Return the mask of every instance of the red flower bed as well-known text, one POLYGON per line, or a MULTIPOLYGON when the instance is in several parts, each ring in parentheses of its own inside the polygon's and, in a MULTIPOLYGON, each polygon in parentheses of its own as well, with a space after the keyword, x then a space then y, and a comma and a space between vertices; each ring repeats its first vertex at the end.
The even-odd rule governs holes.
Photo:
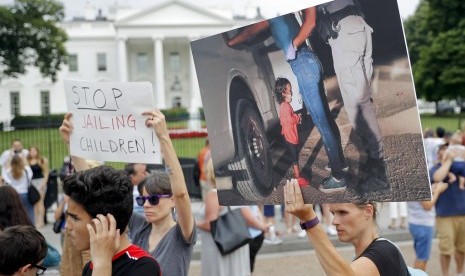
POLYGON ((207 137, 208 135, 206 129, 197 130, 179 129, 170 129, 169 132, 170 138, 173 139, 192 138, 196 138, 207 137))

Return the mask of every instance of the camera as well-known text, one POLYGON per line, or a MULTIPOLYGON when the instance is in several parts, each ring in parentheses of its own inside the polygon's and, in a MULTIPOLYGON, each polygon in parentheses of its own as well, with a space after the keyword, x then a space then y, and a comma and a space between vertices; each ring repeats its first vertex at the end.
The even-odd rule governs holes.
POLYGON ((22 149, 15 149, 14 152, 16 154, 20 154, 22 151, 22 149))

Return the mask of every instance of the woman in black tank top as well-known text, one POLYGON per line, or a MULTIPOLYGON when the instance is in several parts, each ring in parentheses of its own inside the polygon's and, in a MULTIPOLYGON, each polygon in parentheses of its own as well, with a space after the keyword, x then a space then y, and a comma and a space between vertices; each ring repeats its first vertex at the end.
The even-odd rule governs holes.
POLYGON ((377 208, 376 203, 345 203, 329 204, 330 211, 334 214, 333 224, 336 228, 339 241, 350 243, 353 245, 355 252, 355 258, 351 263, 347 263, 344 259, 338 252, 328 237, 324 229, 320 224, 317 216, 313 209, 311 204, 304 204, 303 197, 297 181, 294 179, 287 183, 284 189, 284 193, 286 206, 286 211, 294 215, 300 219, 302 229, 305 229, 308 237, 316 252, 320 263, 327 275, 345 275, 390 276, 394 275, 399 276, 405 276, 410 275, 402 255, 398 248, 392 243, 385 239, 379 238, 377 222, 377 208))
POLYGON ((31 184, 35 186, 41 195, 41 199, 34 206, 35 222, 33 222, 37 228, 44 227, 44 222, 45 212, 44 201, 47 185, 49 169, 48 164, 48 160, 44 157, 41 156, 39 148, 32 145, 29 149, 29 153, 27 157, 27 160, 33 173, 32 180, 31 184))

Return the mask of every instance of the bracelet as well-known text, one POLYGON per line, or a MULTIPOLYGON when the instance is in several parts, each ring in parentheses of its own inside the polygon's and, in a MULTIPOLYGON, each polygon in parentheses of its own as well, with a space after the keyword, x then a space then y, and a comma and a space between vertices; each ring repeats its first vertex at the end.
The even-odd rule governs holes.
POLYGON ((308 221, 304 222, 300 224, 301 229, 304 230, 310 229, 314 227, 320 222, 317 215, 316 217, 315 217, 315 218, 308 221))

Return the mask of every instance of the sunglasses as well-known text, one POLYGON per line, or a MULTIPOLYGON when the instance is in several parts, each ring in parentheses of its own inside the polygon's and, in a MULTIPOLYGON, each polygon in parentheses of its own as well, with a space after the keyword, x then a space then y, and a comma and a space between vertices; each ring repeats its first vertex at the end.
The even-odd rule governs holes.
POLYGON ((136 197, 136 201, 137 205, 142 206, 143 206, 146 200, 152 205, 156 205, 159 204, 160 198, 168 198, 172 196, 172 194, 152 194, 154 195, 144 196, 140 196, 136 197))
POLYGON ((37 275, 43 275, 44 273, 47 269, 46 267, 35 264, 31 264, 31 266, 37 269, 36 274, 37 275))

